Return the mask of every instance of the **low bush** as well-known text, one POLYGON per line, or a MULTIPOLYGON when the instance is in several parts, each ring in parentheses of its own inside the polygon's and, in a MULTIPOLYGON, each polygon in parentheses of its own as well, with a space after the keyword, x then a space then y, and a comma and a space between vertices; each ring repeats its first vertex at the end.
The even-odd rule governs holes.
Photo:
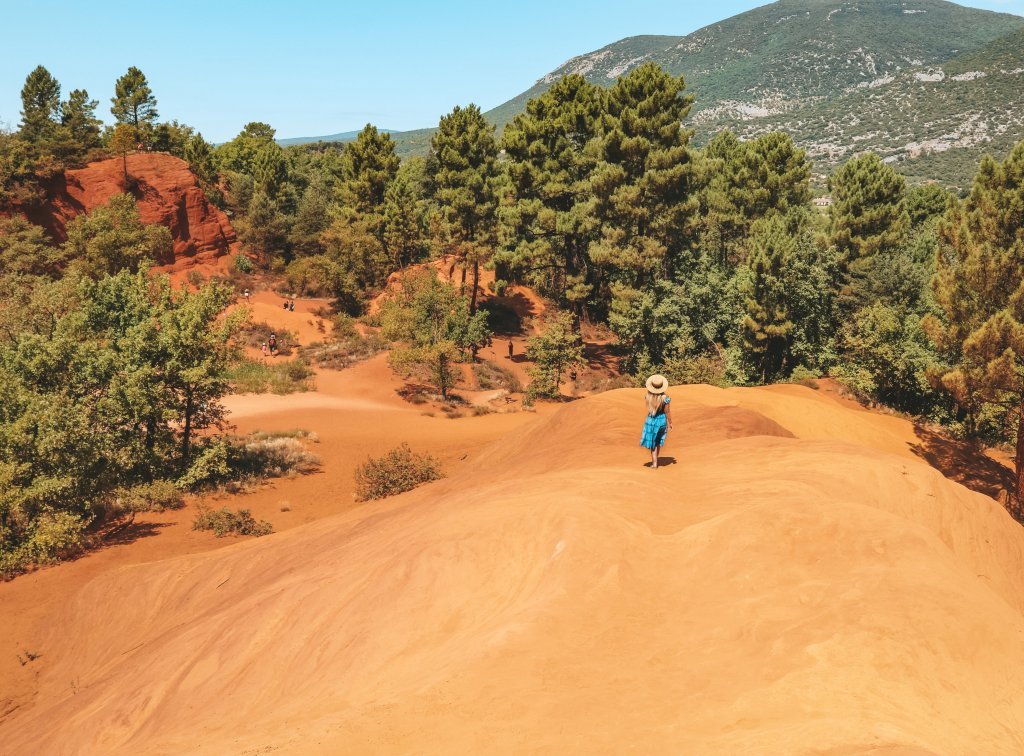
POLYGON ((263 343, 268 343, 272 334, 276 336, 277 354, 285 357, 293 355, 293 348, 297 343, 297 335, 290 331, 274 328, 265 322, 248 323, 239 334, 239 342, 247 346, 259 349, 263 343))
POLYGON ((355 470, 356 494, 357 498, 362 501, 384 498, 411 490, 419 485, 445 477, 438 461, 429 454, 413 452, 409 446, 405 443, 378 458, 370 458, 355 470))
POLYGON ((115 510, 125 513, 132 513, 152 511, 160 512, 169 509, 176 509, 184 506, 184 497, 181 489, 172 482, 167 480, 159 480, 153 482, 120 489, 115 492, 115 510))
POLYGON ((271 523, 265 520, 257 521, 246 508, 235 511, 225 508, 214 510, 201 506, 193 522, 193 530, 212 530, 217 538, 232 535, 241 535, 264 536, 273 532, 273 527, 271 523))
POLYGON ((511 393, 517 393, 522 392, 523 388, 517 376, 510 370, 492 361, 485 360, 473 365, 473 372, 480 388, 484 390, 503 389, 511 393))
POLYGON ((7 551, 0 542, 0 577, 8 578, 33 567, 51 564, 78 553, 87 545, 86 526, 85 520, 77 515, 62 511, 43 513, 32 521, 28 532, 15 549, 7 551))
POLYGON ((339 315, 334 318, 334 329, 331 338, 323 343, 313 344, 300 349, 300 355, 319 367, 340 370, 366 360, 387 349, 388 345, 375 332, 362 337, 355 327, 355 321, 347 315, 339 315))
POLYGON ((234 364, 227 373, 227 378, 231 384, 233 393, 272 393, 281 395, 298 392, 310 391, 314 389, 313 370, 303 358, 285 361, 267 362, 245 358, 234 364))
POLYGON ((301 474, 310 474, 320 469, 321 461, 317 455, 310 452, 296 435, 261 433, 236 441, 229 446, 228 465, 233 472, 242 476, 283 477, 301 474))

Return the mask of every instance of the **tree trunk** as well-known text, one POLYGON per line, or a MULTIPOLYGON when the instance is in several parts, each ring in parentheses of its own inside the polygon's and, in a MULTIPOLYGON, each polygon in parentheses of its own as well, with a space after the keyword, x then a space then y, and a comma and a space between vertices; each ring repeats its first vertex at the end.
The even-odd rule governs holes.
POLYGON ((1014 492, 1018 505, 1024 495, 1024 395, 1022 395, 1018 423, 1015 462, 1015 490, 1014 492))
POLYGON ((442 399, 446 400, 448 398, 447 393, 447 385, 446 364, 445 355, 441 353, 438 358, 439 362, 439 368, 438 379, 439 387, 441 391, 442 399))
POLYGON ((186 399, 182 445, 182 466, 183 470, 187 469, 188 464, 191 452, 191 443, 192 421, 194 407, 192 394, 190 390, 186 395, 186 399))
POLYGON ((475 315, 477 308, 477 293, 479 282, 479 262, 478 258, 474 257, 473 264, 473 274, 472 289, 470 301, 470 316, 475 315))

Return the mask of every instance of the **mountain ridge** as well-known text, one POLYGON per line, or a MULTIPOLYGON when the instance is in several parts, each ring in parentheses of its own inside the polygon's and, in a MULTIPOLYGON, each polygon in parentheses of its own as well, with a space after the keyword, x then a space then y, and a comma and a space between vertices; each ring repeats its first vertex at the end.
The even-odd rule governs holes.
MULTIPOLYGON (((484 114, 500 131, 527 103, 567 73, 579 73, 593 83, 610 87, 618 77, 646 61, 654 61, 674 75, 684 75, 695 100, 688 124, 696 129, 695 143, 703 143, 721 129, 730 128, 746 139, 777 128, 790 132, 818 164, 819 174, 859 152, 873 149, 913 178, 961 186, 970 180, 981 152, 989 145, 998 156, 1024 135, 1024 104, 1012 92, 1016 68, 1024 69, 1024 45, 1012 44, 1024 27, 1024 17, 961 6, 942 0, 781 0, 711 24, 687 35, 645 35, 626 38, 569 59, 521 93, 484 114), (929 118, 911 118, 906 107, 909 102, 929 118), (969 78, 970 71, 983 71, 984 77, 969 78), (998 82, 998 93, 984 86, 998 82), (949 75, 937 73, 948 65, 949 75)), ((391 133, 400 155, 426 154, 433 128, 391 133)))

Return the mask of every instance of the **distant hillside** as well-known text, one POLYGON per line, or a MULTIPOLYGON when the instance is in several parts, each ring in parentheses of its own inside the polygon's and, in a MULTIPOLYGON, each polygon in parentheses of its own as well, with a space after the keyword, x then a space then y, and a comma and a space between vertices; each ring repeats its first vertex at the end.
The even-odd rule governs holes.
MULTIPOLYGON (((284 147, 319 142, 346 142, 355 140, 361 130, 356 130, 329 135, 310 137, 298 137, 276 140, 279 145, 284 147)), ((378 129, 378 131, 385 133, 394 133, 394 130, 386 129, 378 129)))
MULTIPOLYGON (((690 119, 699 144, 726 127, 748 137, 774 129, 789 131, 825 171, 857 152, 874 149, 912 178, 962 186, 968 181, 983 150, 1002 156, 1013 142, 1024 137, 1024 17, 958 6, 941 0, 782 0, 716 23, 686 36, 638 36, 571 59, 536 82, 533 87, 485 114, 500 129, 559 78, 574 72, 601 86, 611 86, 619 76, 650 60, 676 75, 684 75, 696 100, 690 119)), ((401 155, 426 154, 433 128, 391 134, 401 155)))

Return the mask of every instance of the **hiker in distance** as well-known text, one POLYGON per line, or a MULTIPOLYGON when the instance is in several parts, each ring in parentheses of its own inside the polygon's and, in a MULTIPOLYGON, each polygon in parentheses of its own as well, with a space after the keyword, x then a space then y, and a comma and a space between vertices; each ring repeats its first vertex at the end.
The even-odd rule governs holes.
POLYGON ((649 377, 646 382, 646 389, 645 402, 647 414, 643 428, 640 444, 651 451, 652 461, 651 465, 652 469, 657 469, 659 453, 664 445, 667 433, 673 426, 669 405, 671 400, 666 394, 668 383, 667 379, 660 375, 656 374, 649 377))

